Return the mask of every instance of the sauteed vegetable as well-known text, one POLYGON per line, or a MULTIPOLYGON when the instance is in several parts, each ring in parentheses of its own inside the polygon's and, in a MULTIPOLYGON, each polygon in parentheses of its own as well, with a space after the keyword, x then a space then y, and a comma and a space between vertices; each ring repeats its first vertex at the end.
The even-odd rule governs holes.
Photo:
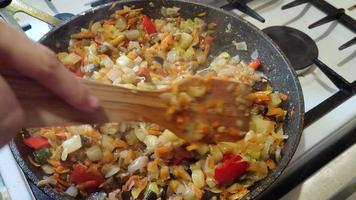
MULTIPOLYGON (((140 8, 123 7, 107 19, 94 22, 71 37, 67 52, 58 53, 58 58, 77 76, 119 86, 149 90, 153 90, 169 86, 175 81, 196 73, 208 78, 213 77, 241 82, 253 87, 254 91, 249 97, 254 103, 251 113, 250 130, 242 134, 240 139, 234 142, 220 142, 216 144, 190 143, 179 138, 172 132, 157 125, 143 122, 128 122, 33 129, 28 129, 24 137, 24 143, 34 150, 33 156, 29 158, 32 164, 42 168, 46 176, 37 184, 51 186, 58 192, 65 193, 73 197, 87 197, 94 199, 239 199, 247 194, 254 183, 266 177, 268 173, 274 170, 281 156, 281 150, 287 137, 283 132, 283 122, 287 113, 281 106, 282 102, 287 100, 287 96, 272 89, 268 81, 258 70, 261 64, 256 51, 250 60, 241 61, 238 55, 233 56, 223 51, 208 64, 209 52, 214 42, 214 31, 216 24, 205 21, 198 17, 191 19, 184 19, 179 14, 179 8, 161 8, 162 18, 152 19, 140 8), (201 65, 208 65, 206 69, 199 71, 201 65)), ((198 97, 205 93, 204 87, 194 87, 190 93, 183 97, 177 96, 170 97, 173 106, 179 108, 191 97, 198 97)), ((219 127, 217 131, 223 131, 224 127, 219 127)), ((219 126, 213 123, 208 126, 219 126)), ((236 99, 237 104, 242 99, 236 99)))

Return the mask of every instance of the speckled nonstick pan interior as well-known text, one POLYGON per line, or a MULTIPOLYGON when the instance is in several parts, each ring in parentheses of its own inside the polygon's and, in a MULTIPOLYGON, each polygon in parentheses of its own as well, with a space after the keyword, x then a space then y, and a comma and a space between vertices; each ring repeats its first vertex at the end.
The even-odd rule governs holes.
MULTIPOLYGON (((186 1, 165 1, 159 0, 153 1, 154 7, 148 3, 152 1, 130 0, 132 1, 118 1, 113 9, 111 4, 107 4, 88 11, 78 15, 67 22, 53 29, 39 41, 56 52, 67 50, 70 35, 81 30, 79 28, 86 27, 92 21, 108 18, 114 11, 121 8, 125 5, 130 6, 143 7, 145 13, 152 18, 160 18, 160 9, 162 6, 169 7, 175 6, 180 8, 180 15, 185 18, 194 18, 198 13, 207 12, 206 16, 202 17, 205 21, 217 23, 217 29, 216 38, 211 51, 211 55, 215 56, 221 52, 226 51, 233 55, 238 53, 242 59, 249 60, 253 51, 257 49, 262 65, 261 69, 269 78, 274 89, 283 92, 289 96, 288 102, 284 106, 288 111, 288 115, 284 125, 284 131, 289 137, 282 151, 282 158, 275 171, 271 173, 263 180, 253 185, 248 194, 243 199, 255 199, 275 181, 285 168, 291 159, 298 145, 302 133, 304 113, 304 105, 301 87, 296 75, 289 62, 284 55, 274 43, 261 31, 246 21, 228 12, 205 5, 186 1), (246 42, 248 47, 248 52, 237 52, 232 43, 233 40, 246 42), (230 22, 232 30, 231 32, 225 32, 226 27, 230 22)), ((20 133, 13 141, 10 146, 20 166, 28 178, 35 183, 42 179, 43 173, 41 169, 33 167, 28 161, 27 156, 31 153, 30 149, 23 145, 20 133)), ((47 187, 41 189, 50 197, 56 200, 65 199, 70 199, 70 197, 59 194, 47 187)))

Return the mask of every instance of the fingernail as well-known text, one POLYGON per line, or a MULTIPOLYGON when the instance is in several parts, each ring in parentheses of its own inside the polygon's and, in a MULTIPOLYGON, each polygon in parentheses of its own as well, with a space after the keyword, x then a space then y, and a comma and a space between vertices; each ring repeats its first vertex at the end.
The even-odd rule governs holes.
POLYGON ((100 103, 97 97, 94 96, 90 94, 88 98, 88 102, 91 109, 92 108, 94 110, 98 109, 100 105, 100 103))

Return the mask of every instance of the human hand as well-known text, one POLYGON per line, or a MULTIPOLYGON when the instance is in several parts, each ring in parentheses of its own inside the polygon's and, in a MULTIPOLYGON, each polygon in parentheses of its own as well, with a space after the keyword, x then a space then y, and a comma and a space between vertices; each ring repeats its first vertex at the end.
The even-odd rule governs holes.
POLYGON ((57 60, 56 55, 46 47, 38 43, 35 43, 26 37, 26 35, 1 21, 0 22, 0 95, 1 99, 0 108, 0 147, 6 144, 20 129, 24 121, 24 113, 14 93, 1 75, 1 68, 11 68, 27 76, 36 80, 74 107, 85 112, 93 112, 99 107, 99 103, 96 97, 92 96, 81 82, 57 60))

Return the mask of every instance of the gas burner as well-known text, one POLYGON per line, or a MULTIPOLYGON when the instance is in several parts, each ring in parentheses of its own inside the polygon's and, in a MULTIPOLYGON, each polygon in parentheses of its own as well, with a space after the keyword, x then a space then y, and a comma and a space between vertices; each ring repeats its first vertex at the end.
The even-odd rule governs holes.
POLYGON ((313 59, 318 57, 318 49, 313 39, 304 33, 296 29, 284 26, 274 26, 263 29, 263 33, 264 32, 277 44, 286 55, 291 63, 294 69, 296 70, 298 74, 303 74, 313 63, 313 59))
POLYGON ((349 94, 354 94, 355 90, 350 83, 321 61, 318 58, 318 49, 316 44, 313 39, 303 32, 293 28, 285 26, 273 26, 263 29, 263 30, 281 49, 284 52, 291 63, 293 68, 297 71, 298 74, 304 74, 309 68, 313 64, 315 64, 334 84, 337 88, 346 92, 349 94))

